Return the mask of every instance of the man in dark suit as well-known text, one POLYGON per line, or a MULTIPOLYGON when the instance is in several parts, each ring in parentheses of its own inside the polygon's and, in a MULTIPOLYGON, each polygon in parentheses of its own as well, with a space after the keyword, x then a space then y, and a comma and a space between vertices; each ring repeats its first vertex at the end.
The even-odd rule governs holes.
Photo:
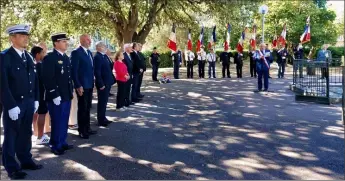
POLYGON ((220 61, 222 64, 222 77, 225 78, 225 71, 226 71, 228 79, 229 78, 231 78, 230 73, 230 58, 232 55, 232 53, 230 52, 225 51, 221 53, 220 56, 220 61))
POLYGON ((124 48, 125 52, 123 53, 124 57, 123 63, 124 62, 126 64, 129 76, 130 76, 129 80, 126 83, 126 88, 125 107, 129 107, 129 106, 134 104, 131 100, 130 94, 132 85, 133 77, 133 61, 130 54, 131 54, 132 50, 132 45, 128 43, 124 45, 124 48))
POLYGON ((80 36, 80 42, 81 46, 71 52, 72 75, 74 86, 76 90, 78 101, 77 120, 78 118, 78 128, 79 136, 83 139, 88 139, 90 135, 96 134, 96 131, 92 131, 90 128, 90 110, 92 102, 92 96, 94 84, 93 61, 92 52, 88 49, 91 44, 91 40, 90 35, 84 34, 80 36))
POLYGON ((42 64, 43 65, 42 74, 42 80, 46 90, 45 95, 45 99, 47 103, 49 112, 51 119, 51 137, 50 142, 51 152, 57 155, 62 155, 65 151, 73 148, 73 145, 67 144, 67 138, 68 124, 71 106, 71 101, 73 97, 73 87, 71 75, 71 63, 69 57, 64 53, 67 51, 68 43, 69 38, 67 38, 66 33, 56 33, 51 36, 54 48, 53 52, 48 53, 45 57, 42 64))
POLYGON ((4 137, 3 147, 2 162, 8 175, 11 179, 24 179, 27 174, 21 170, 34 170, 41 169, 43 165, 38 165, 32 160, 31 147, 32 126, 33 114, 37 111, 39 104, 39 94, 38 81, 35 66, 32 58, 26 50, 25 50, 28 44, 30 27, 26 25, 16 25, 7 28, 6 32, 10 35, 11 47, 3 52, 0 58, 1 67, 0 76, 1 101, 4 109, 3 115, 4 137), (21 165, 20 167, 16 160, 16 155, 21 165))
POLYGON ((97 90, 98 99, 97 110, 97 115, 98 125, 106 127, 107 126, 112 122, 108 120, 107 119, 105 115, 110 91, 110 89, 115 82, 115 80, 113 76, 112 71, 110 68, 110 63, 106 56, 106 45, 101 41, 102 42, 97 42, 96 45, 97 52, 94 58, 94 66, 95 83, 97 90))
MULTIPOLYGON (((114 80, 115 80, 115 84, 116 83, 116 79, 114 73, 113 74, 114 66, 114 61, 111 57, 111 53, 110 49, 107 48, 106 54, 106 58, 107 58, 110 64, 110 66, 114 80)), ((110 90, 109 97, 114 96, 114 95, 110 90)))
POLYGON ((146 73, 146 59, 144 55, 141 51, 142 51, 142 44, 139 43, 139 49, 138 54, 140 58, 141 62, 142 63, 140 63, 143 68, 143 74, 142 72, 139 76, 139 82, 137 92, 137 96, 138 94, 139 99, 141 99, 145 96, 142 94, 141 95, 141 90, 140 92, 141 87, 144 74, 145 71, 146 73))
POLYGON ((131 54, 131 58, 133 61, 133 81, 131 96, 132 102, 138 103, 136 102, 138 102, 143 98, 138 95, 138 91, 140 88, 139 86, 140 82, 140 78, 142 75, 144 71, 144 64, 143 66, 144 59, 143 61, 139 54, 140 47, 138 43, 133 43, 132 49, 133 47, 133 51, 131 54))

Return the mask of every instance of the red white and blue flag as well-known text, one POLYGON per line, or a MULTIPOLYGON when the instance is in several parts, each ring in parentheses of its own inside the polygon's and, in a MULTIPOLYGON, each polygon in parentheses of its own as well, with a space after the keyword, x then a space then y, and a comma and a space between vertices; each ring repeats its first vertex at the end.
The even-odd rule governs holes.
POLYGON ((188 39, 187 46, 188 50, 192 51, 192 42, 191 33, 191 29, 189 29, 188 35, 188 39))
POLYGON ((244 45, 243 45, 245 38, 245 33, 247 29, 246 27, 245 29, 241 34, 241 36, 238 43, 236 49, 237 47, 237 50, 239 53, 243 53, 244 45))
POLYGON ((203 25, 200 33, 199 38, 197 42, 197 50, 195 51, 199 52, 201 49, 201 47, 203 44, 204 28, 203 25))
POLYGON ((309 16, 306 21, 306 25, 303 33, 300 38, 301 43, 304 43, 310 41, 311 36, 310 31, 310 16, 309 16))
POLYGON ((279 42, 281 45, 285 45, 286 43, 286 22, 283 27, 283 28, 282 32, 279 38, 279 42))
POLYGON ((257 29, 256 25, 253 25, 252 39, 251 37, 250 42, 250 44, 252 48, 256 49, 256 27, 257 29))
POLYGON ((227 51, 229 50, 230 42, 231 28, 231 26, 228 22, 227 26, 227 30, 226 39, 224 45, 224 50, 227 51))
POLYGON ((278 43, 277 37, 278 36, 274 35, 274 38, 272 42, 272 47, 275 48, 277 47, 277 41, 278 43))
POLYGON ((211 49, 212 47, 212 45, 213 47, 216 42, 216 26, 214 26, 213 29, 212 33, 209 40, 208 49, 211 49))
POLYGON ((173 24, 172 29, 172 31, 169 38, 168 43, 168 48, 173 51, 176 52, 177 50, 176 35, 176 31, 175 31, 176 29, 175 24, 173 24))

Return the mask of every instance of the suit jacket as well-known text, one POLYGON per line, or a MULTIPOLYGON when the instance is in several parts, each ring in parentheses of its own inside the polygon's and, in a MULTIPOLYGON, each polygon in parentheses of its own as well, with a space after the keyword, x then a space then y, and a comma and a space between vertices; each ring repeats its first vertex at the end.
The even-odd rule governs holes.
POLYGON ((0 61, 0 65, 1 69, 0 74, 0 79, 1 100, 4 107, 9 110, 17 106, 22 100, 30 98, 36 101, 40 100, 39 99, 39 92, 38 79, 36 73, 36 67, 34 63, 32 58, 27 51, 23 51, 25 52, 26 61, 24 62, 21 56, 20 57, 13 47, 1 52, 0 61))
POLYGON ((147 69, 146 64, 146 59, 143 53, 142 52, 138 52, 139 56, 141 59, 141 65, 143 66, 143 70, 146 71, 146 67, 147 69))
POLYGON ((254 58, 255 58, 257 71, 263 70, 265 71, 269 70, 270 66, 270 62, 274 61, 273 60, 272 53, 271 54, 270 50, 263 50, 261 53, 265 56, 266 62, 262 59, 261 58, 259 51, 261 50, 257 50, 255 53, 254 58))
POLYGON ((115 80, 111 69, 110 68, 110 63, 105 54, 103 54, 99 53, 98 51, 94 57, 94 73, 96 81, 95 80, 96 88, 98 88, 98 89, 104 86, 112 86, 115 82, 115 80))
POLYGON ((131 78, 133 74, 133 61, 130 55, 129 55, 125 52, 123 53, 124 57, 123 63, 124 62, 126 64, 128 72, 130 76, 131 78))
POLYGON ((295 48, 293 49, 294 53, 295 59, 303 59, 304 58, 304 54, 303 49, 299 49, 295 48))
POLYGON ((109 62, 110 67, 113 77, 115 81, 116 84, 116 79, 114 73, 113 74, 114 66, 114 61, 112 61, 110 57, 107 55, 106 54, 106 58, 109 62))
POLYGON ((46 101, 51 101, 59 96, 61 97, 62 101, 70 101, 73 97, 73 87, 71 75, 71 63, 69 58, 66 54, 62 55, 56 50, 54 48, 53 52, 48 53, 44 58, 42 65, 43 69, 42 70, 42 77, 43 83, 46 89, 45 96, 46 101))
POLYGON ((76 49, 71 52, 72 73, 73 84, 74 83, 74 88, 78 88, 82 86, 85 89, 92 89, 94 85, 93 63, 93 59, 92 54, 90 50, 87 50, 88 54, 86 53, 84 49, 80 46, 80 47, 76 49))
POLYGON ((144 61, 139 54, 139 52, 132 51, 134 52, 130 52, 132 53, 130 54, 133 61, 133 74, 138 74, 140 73, 140 69, 143 69, 144 71, 145 65, 143 63, 144 61))
POLYGON ((230 56, 231 52, 222 52, 220 55, 220 63, 221 61, 223 65, 226 65, 230 64, 230 60, 231 54, 230 56))

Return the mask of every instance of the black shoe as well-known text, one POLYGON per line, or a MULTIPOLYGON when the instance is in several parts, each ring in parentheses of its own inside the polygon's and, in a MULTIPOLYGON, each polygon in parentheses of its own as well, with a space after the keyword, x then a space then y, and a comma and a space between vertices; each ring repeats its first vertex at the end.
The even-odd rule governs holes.
POLYGON ((132 99, 132 102, 137 103, 141 102, 140 101, 140 99, 132 99))
POLYGON ((113 93, 109 93, 109 97, 111 97, 115 95, 113 93))
POLYGON ((26 165, 22 165, 21 168, 21 169, 26 170, 38 170, 43 168, 43 165, 33 163, 33 164, 26 165))
POLYGON ((138 96, 138 97, 142 99, 143 98, 146 96, 142 94, 138 96))
POLYGON ((107 120, 106 119, 105 124, 109 125, 110 124, 114 122, 107 120))
POLYGON ((107 127, 109 125, 105 123, 101 123, 99 124, 98 125, 98 126, 107 127))
POLYGON ((79 137, 82 139, 89 139, 89 135, 87 134, 85 134, 79 133, 79 137))
POLYGON ((89 135, 93 135, 97 134, 97 131, 93 130, 89 130, 88 133, 89 135))
POLYGON ((74 148, 74 147, 75 146, 71 145, 66 144, 68 145, 64 145, 63 144, 62 149, 66 151, 66 150, 70 150, 74 148))
POLYGON ((20 171, 14 171, 16 172, 9 173, 8 176, 13 180, 20 180, 24 179, 27 175, 27 173, 20 171))
POLYGON ((136 105, 134 104, 136 103, 132 102, 127 106, 129 107, 131 105, 136 105))
POLYGON ((230 78, 231 78, 231 76, 227 77, 230 78))
POLYGON ((64 150, 58 150, 52 149, 51 152, 55 155, 63 155, 64 154, 64 150))

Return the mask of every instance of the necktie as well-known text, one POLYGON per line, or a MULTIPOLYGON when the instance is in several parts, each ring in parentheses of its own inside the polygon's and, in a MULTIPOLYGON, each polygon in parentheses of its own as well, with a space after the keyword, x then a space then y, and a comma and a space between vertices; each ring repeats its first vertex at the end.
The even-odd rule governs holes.
POLYGON ((27 62, 25 61, 27 60, 25 54, 23 52, 22 54, 22 58, 23 62, 27 62))
POLYGON ((90 59, 91 64, 93 67, 93 60, 91 55, 89 51, 86 51, 87 54, 90 59))

